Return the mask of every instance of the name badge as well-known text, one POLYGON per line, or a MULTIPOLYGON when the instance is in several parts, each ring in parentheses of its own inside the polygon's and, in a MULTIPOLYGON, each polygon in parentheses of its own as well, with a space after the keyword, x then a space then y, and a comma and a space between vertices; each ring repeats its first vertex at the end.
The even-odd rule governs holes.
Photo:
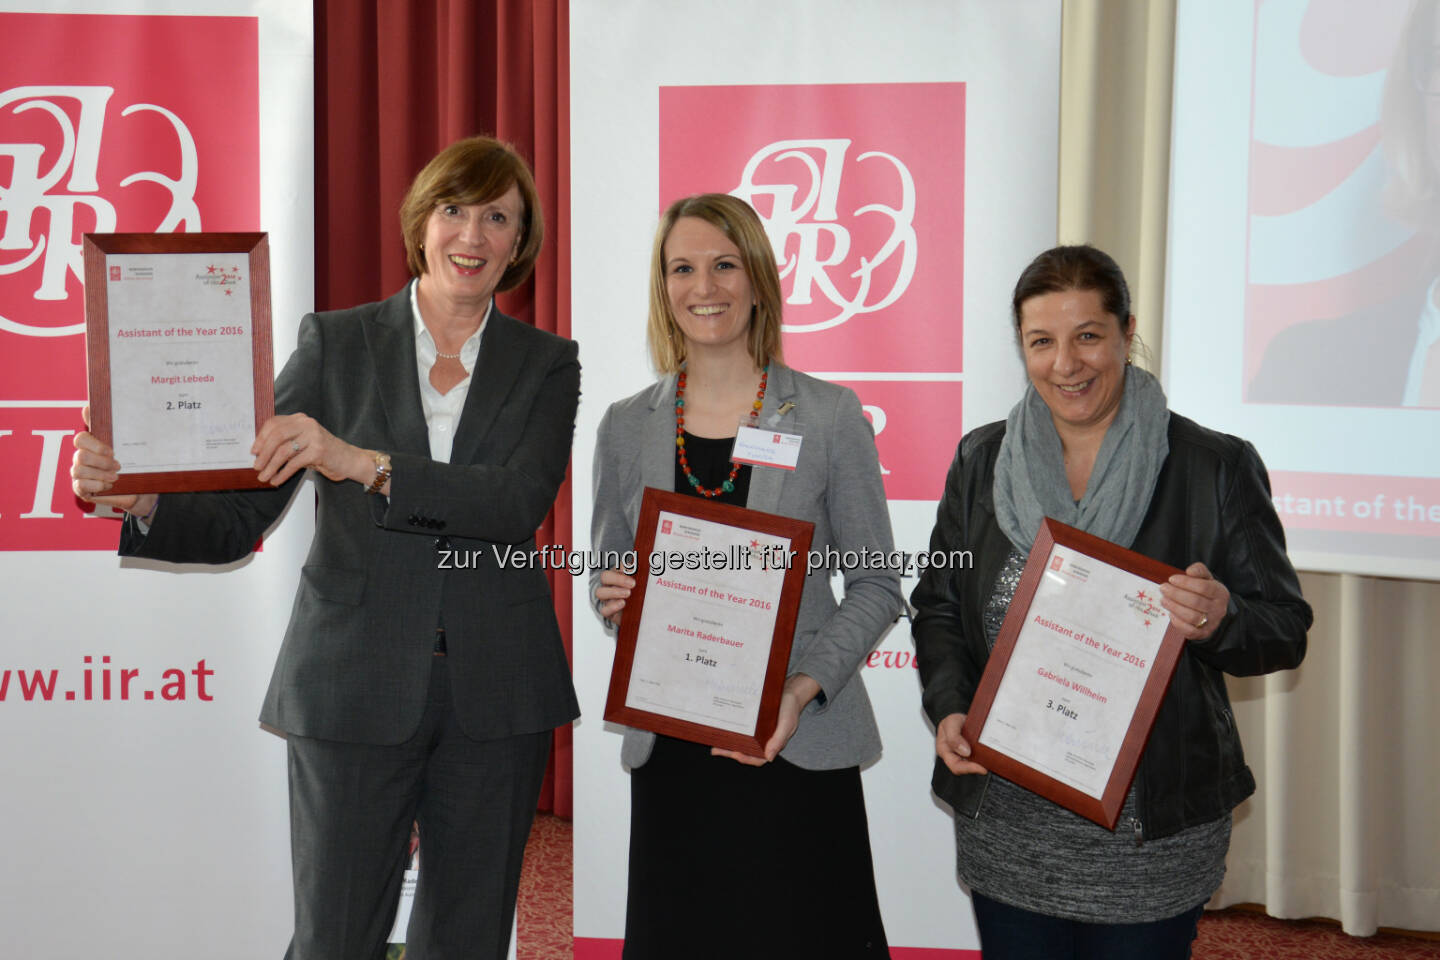
POLYGON ((731 457, 733 461, 755 465, 776 467, 781 469, 795 470, 802 442, 802 435, 758 427, 742 426, 737 433, 731 457))

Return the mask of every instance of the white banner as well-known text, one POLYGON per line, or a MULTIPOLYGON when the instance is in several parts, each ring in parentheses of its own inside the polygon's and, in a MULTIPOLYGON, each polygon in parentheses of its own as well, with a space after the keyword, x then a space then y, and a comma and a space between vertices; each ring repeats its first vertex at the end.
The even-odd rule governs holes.
POLYGON ((291 932, 291 904, 284 744, 256 722, 313 525, 307 493, 259 554, 227 568, 178 568, 117 559, 118 521, 86 515, 69 490, 70 445, 86 395, 80 238, 83 232, 269 231, 276 370, 293 349, 299 319, 313 301, 313 65, 311 5, 275 0, 91 2, 0 2, 0 463, 0 564, 6 637, 0 657, 0 767, 6 774, 0 816, 12 826, 7 869, 0 876, 8 948, 34 957, 279 957, 291 932))
MULTIPOLYGON (((733 192, 757 207, 781 256, 786 308, 785 356, 791 366, 855 388, 875 427, 898 548, 913 553, 926 549, 944 476, 962 432, 1005 415, 1024 382, 1009 315, 1010 289, 1026 262, 1055 241, 1061 4, 1052 0, 1007 3, 955 0, 898 4, 739 1, 717 19, 713 4, 575 1, 571 5, 573 327, 588 377, 575 438, 574 491, 576 547, 587 548, 595 429, 608 404, 652 382, 644 336, 650 247, 659 211, 679 196, 706 191, 733 192)), ((893 957, 907 958, 926 948, 970 957, 977 945, 971 910, 956 877, 952 820, 929 791, 934 738, 922 715, 908 628, 903 621, 886 636, 863 672, 879 721, 886 752, 863 774, 880 902, 893 957)), ((615 646, 590 612, 584 578, 576 578, 575 671, 584 715, 576 728, 575 957, 617 957, 625 916, 630 783, 619 761, 620 738, 600 720, 615 646)))

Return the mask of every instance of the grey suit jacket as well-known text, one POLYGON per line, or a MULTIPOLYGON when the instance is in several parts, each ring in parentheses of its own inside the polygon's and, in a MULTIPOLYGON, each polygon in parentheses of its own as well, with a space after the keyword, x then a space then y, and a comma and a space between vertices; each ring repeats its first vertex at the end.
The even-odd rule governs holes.
MULTIPOLYGON (((761 425, 804 436, 796 470, 753 466, 747 507, 814 522, 813 551, 893 551, 893 540, 872 430, 853 391, 772 363, 760 417, 761 425)), ((831 586, 832 570, 816 569, 806 577, 788 674, 805 673, 818 681, 824 694, 802 712, 798 730, 781 753, 788 761, 808 769, 834 769, 866 763, 879 755, 881 742, 859 668, 903 607, 899 571, 883 565, 869 570, 855 565, 843 570, 844 598, 837 604, 831 586)), ((603 551, 632 549, 644 487, 674 490, 674 375, 608 408, 599 428, 594 464, 593 548, 603 551)), ((627 728, 622 749, 622 761, 633 769, 647 761, 655 738, 651 733, 627 728)), ((598 571, 591 576, 592 601, 598 582, 598 571)))
MULTIPOLYGON (((535 732, 567 723, 579 712, 545 574, 539 567, 500 562, 506 547, 527 553, 565 475, 578 397, 579 368, 576 343, 535 329, 493 310, 488 320, 448 464, 432 460, 418 386, 413 324, 407 288, 384 301, 341 311, 307 315, 301 322, 298 346, 276 381, 276 411, 307 413, 345 442, 392 454, 391 496, 368 495, 356 481, 331 482, 316 473, 317 525, 260 720, 299 736, 378 744, 401 743, 416 730, 425 705, 436 627, 446 630, 455 707, 464 732, 478 740, 535 732)), ((299 487, 298 476, 276 490, 163 495, 147 536, 127 520, 120 552, 180 562, 223 563, 246 556, 299 487)))

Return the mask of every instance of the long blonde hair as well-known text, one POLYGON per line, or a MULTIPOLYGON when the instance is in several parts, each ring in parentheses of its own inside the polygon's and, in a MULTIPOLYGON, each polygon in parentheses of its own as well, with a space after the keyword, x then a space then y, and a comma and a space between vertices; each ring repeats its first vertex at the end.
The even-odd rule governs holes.
POLYGON ((652 253, 647 335, 652 361, 657 371, 663 374, 677 372, 687 359, 684 337, 673 314, 666 281, 664 245, 676 222, 683 217, 695 217, 719 229, 738 249, 756 303, 748 331, 748 347, 757 369, 781 358, 781 329, 783 301, 775 255, 758 215, 746 202, 727 194, 707 193, 680 199, 671 204, 662 216, 656 231, 652 253))

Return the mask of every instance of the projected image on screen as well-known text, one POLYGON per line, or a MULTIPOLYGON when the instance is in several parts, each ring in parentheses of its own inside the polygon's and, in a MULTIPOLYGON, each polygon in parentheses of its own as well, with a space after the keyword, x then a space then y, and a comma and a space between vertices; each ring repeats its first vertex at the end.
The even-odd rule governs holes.
POLYGON ((1284 4, 1302 15, 1258 17, 1254 51, 1255 83, 1250 165, 1250 217, 1245 349, 1245 401, 1255 403, 1440 407, 1440 146, 1440 28, 1436 0, 1370 0, 1364 4, 1313 0, 1307 4, 1284 4))
POLYGON ((1440 579, 1440 138, 1440 0, 1260 0, 1245 4, 1179 0, 1177 11, 1163 377, 1172 409, 1252 441, 1264 459, 1292 560, 1302 569, 1440 579))

